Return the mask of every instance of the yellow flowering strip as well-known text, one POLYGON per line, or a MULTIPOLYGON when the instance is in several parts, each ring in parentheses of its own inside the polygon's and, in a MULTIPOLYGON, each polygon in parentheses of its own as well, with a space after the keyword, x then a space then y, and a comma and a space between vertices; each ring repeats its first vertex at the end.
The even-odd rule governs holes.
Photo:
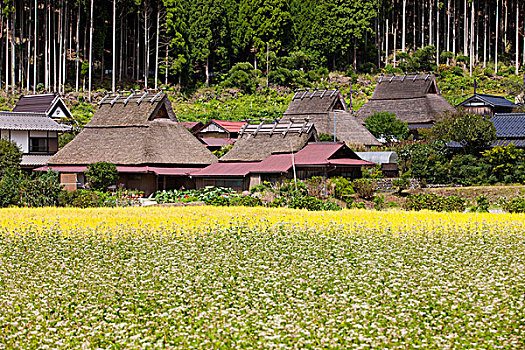
POLYGON ((368 232, 385 233, 421 233, 442 229, 447 231, 508 233, 524 231, 525 215, 515 214, 465 213, 442 213, 423 211, 419 212, 350 210, 321 212, 311 212, 303 210, 235 207, 153 207, 148 208, 108 208, 86 209, 60 208, 25 209, 0 209, 0 229, 5 232, 24 232, 41 233, 51 228, 65 234, 73 232, 81 233, 112 232, 128 228, 164 232, 202 232, 235 225, 243 225, 250 228, 257 227, 269 228, 279 225, 330 230, 357 231, 364 229, 368 232))

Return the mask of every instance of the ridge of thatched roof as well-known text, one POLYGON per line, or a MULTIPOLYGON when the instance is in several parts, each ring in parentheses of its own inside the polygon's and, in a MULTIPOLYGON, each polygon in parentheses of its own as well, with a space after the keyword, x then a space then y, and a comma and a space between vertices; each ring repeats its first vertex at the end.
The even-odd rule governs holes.
POLYGON ((381 77, 377 84, 373 95, 370 99, 361 109, 356 112, 357 119, 363 124, 365 119, 376 112, 388 111, 395 114, 397 118, 410 124, 417 123, 433 123, 438 115, 448 111, 454 111, 454 108, 439 92, 434 75, 406 75, 402 76, 381 77))
POLYGON ((284 113, 284 116, 294 117, 301 117, 305 115, 322 114, 335 110, 339 110, 348 111, 344 98, 339 90, 298 90, 294 95, 287 109, 284 113))
POLYGON ((273 154, 296 152, 303 148, 309 141, 314 141, 318 140, 316 130, 312 123, 305 121, 288 120, 284 122, 262 122, 258 124, 248 124, 241 130, 239 138, 232 149, 219 160, 227 162, 256 161, 261 161, 273 154))
POLYGON ((84 165, 100 161, 104 161, 120 165, 142 165, 146 164, 185 165, 206 165, 214 162, 218 159, 196 138, 185 128, 176 121, 169 101, 165 95, 151 102, 144 99, 141 103, 127 103, 101 104, 93 118, 80 133, 74 139, 48 161, 49 165, 84 165))

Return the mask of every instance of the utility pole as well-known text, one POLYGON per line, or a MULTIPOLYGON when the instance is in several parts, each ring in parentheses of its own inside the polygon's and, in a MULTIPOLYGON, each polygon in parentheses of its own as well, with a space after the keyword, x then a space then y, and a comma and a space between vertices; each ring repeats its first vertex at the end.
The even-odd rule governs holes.
POLYGON ((267 76, 266 77, 266 86, 268 89, 269 85, 269 77, 268 79, 269 73, 269 42, 267 42, 266 59, 267 76))

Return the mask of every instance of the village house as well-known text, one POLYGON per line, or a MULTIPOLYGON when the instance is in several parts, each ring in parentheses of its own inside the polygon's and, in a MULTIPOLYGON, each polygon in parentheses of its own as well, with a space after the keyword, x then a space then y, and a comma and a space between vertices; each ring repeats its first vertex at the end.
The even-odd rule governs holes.
POLYGON ((345 142, 349 145, 353 145, 368 148, 372 146, 380 146, 381 144, 355 117, 348 108, 343 96, 339 90, 302 90, 295 93, 288 107, 283 116, 283 120, 306 118, 312 122, 318 133, 326 134, 331 136, 335 135, 338 140, 345 142))
POLYGON ((501 96, 484 94, 474 93, 474 95, 468 98, 456 106, 458 109, 461 108, 471 114, 475 114, 484 116, 488 116, 492 117, 496 114, 501 113, 510 113, 514 111, 519 106, 501 96))
POLYGON ((0 137, 13 141, 16 143, 23 153, 21 163, 22 169, 30 170, 37 167, 45 165, 49 158, 58 151, 58 139, 60 134, 71 130, 71 126, 60 123, 62 120, 71 116, 70 112, 59 95, 51 94, 41 95, 22 96, 17 103, 12 111, 0 112, 0 137))
POLYGON ((196 122, 180 122, 180 125, 184 126, 186 128, 193 134, 201 128, 202 128, 204 124, 202 122, 198 121, 196 122))
POLYGON ((88 164, 102 161, 115 164, 119 173, 118 183, 128 188, 144 191, 148 195, 158 190, 185 187, 191 189, 194 185, 188 175, 192 172, 217 161, 216 157, 184 127, 178 123, 168 98, 164 93, 138 92, 120 93, 107 95, 101 102, 93 118, 75 138, 54 156, 49 159, 47 166, 38 170, 52 169, 61 173, 61 180, 68 190, 72 190, 83 187, 85 182, 84 175, 88 164))
POLYGON ((294 177, 294 172, 297 179, 306 179, 316 176, 330 177, 335 176, 343 176, 351 178, 361 177, 361 167, 373 164, 362 160, 343 142, 318 142, 317 132, 314 125, 307 120, 288 119, 277 122, 268 122, 262 121, 257 124, 246 124, 240 132, 238 140, 231 151, 221 158, 219 162, 191 174, 196 180, 196 187, 215 186, 228 187, 238 190, 246 190, 265 181, 277 182, 294 177))
POLYGON ((395 114, 397 118, 404 122, 408 123, 408 127, 415 136, 418 136, 417 130, 432 127, 435 121, 437 116, 445 112, 451 112, 455 111, 454 107, 441 95, 434 76, 430 74, 422 75, 383 76, 379 78, 373 94, 369 100, 362 108, 357 111, 357 118, 364 125, 366 118, 377 112, 386 111, 395 114))
POLYGON ((238 137, 239 132, 246 123, 246 121, 237 121, 215 120, 211 120, 193 133, 194 135, 200 139, 203 144, 205 144, 208 149, 212 151, 219 150, 224 146, 233 145, 238 137))

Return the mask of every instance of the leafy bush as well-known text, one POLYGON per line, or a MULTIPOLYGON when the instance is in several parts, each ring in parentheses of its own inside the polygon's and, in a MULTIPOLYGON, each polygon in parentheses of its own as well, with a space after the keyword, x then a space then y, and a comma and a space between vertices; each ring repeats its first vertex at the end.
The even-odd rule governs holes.
POLYGON ((458 155, 453 156, 451 160, 448 164, 449 174, 449 183, 465 185, 467 186, 479 183, 484 181, 485 175, 485 169, 482 165, 478 158, 472 155, 467 154, 467 155, 458 154, 458 155))
POLYGON ((401 141, 406 139, 409 134, 408 123, 402 121, 396 118, 395 114, 385 111, 377 112, 365 119, 365 127, 377 138, 384 138, 388 142, 401 141))
POLYGON ((482 159, 487 164, 490 169, 489 171, 493 182, 513 182, 511 180, 522 181, 522 175, 517 173, 520 169, 516 167, 519 162, 522 162, 525 151, 514 146, 514 143, 507 146, 494 147, 486 151, 482 152, 482 159), (505 181, 507 176, 511 176, 511 177, 510 181, 505 181), (512 175, 516 174, 516 176, 512 176, 512 175))
POLYGON ((22 152, 14 141, 9 141, 3 138, 0 138, 0 178, 5 174, 8 169, 18 170, 20 168, 20 164, 22 157, 22 152))
POLYGON ((355 179, 352 185, 355 191, 358 196, 364 199, 371 199, 374 195, 374 187, 372 181, 371 181, 367 179, 355 179))
POLYGON ((227 87, 231 87, 238 88, 244 92, 250 94, 254 92, 257 88, 257 79, 256 74, 254 68, 252 64, 247 62, 240 62, 235 65, 230 69, 228 78, 223 82, 223 86, 227 87))
POLYGON ((462 212, 465 210, 466 206, 465 200, 457 196, 439 196, 435 194, 431 193, 429 194, 417 194, 411 195, 407 197, 406 206, 407 210, 417 210, 415 211, 424 210, 444 211, 448 212, 455 211, 462 212))
POLYGON ((373 198, 374 206, 375 210, 382 210, 384 206, 384 196, 382 195, 378 195, 373 198))
POLYGON ((232 197, 230 201, 230 205, 235 206, 242 206, 251 207, 262 206, 263 204, 261 199, 257 197, 247 196, 241 196, 237 197, 232 197))
POLYGON ((351 182, 346 178, 342 177, 332 177, 334 178, 329 178, 327 183, 327 187, 332 189, 332 195, 336 198, 344 200, 347 200, 349 196, 355 194, 355 191, 353 187, 351 182))
POLYGON ((36 174, 31 177, 27 177, 20 185, 20 205, 31 207, 36 207, 55 206, 59 204, 59 197, 64 188, 60 183, 59 173, 54 171, 50 171, 42 174, 36 174))
POLYGON ((341 208, 336 204, 332 202, 325 202, 321 200, 314 197, 308 196, 295 196, 290 202, 288 206, 289 208, 298 209, 306 209, 311 211, 332 210, 340 210, 341 208))
POLYGON ((22 175, 19 170, 12 169, 8 169, 3 176, 0 181, 0 207, 4 207, 15 206, 19 205, 20 197, 20 183, 22 179, 22 175))
POLYGON ((513 213, 525 213, 525 197, 518 197, 508 200, 502 200, 500 204, 501 204, 502 209, 508 212, 513 213))
POLYGON ((85 174, 90 189, 101 191, 105 191, 111 184, 115 183, 118 178, 118 172, 115 165, 107 162, 98 162, 87 165, 88 170, 85 174))
POLYGON ((481 195, 476 198, 477 210, 479 212, 487 212, 489 211, 490 203, 487 197, 483 195, 481 195))

